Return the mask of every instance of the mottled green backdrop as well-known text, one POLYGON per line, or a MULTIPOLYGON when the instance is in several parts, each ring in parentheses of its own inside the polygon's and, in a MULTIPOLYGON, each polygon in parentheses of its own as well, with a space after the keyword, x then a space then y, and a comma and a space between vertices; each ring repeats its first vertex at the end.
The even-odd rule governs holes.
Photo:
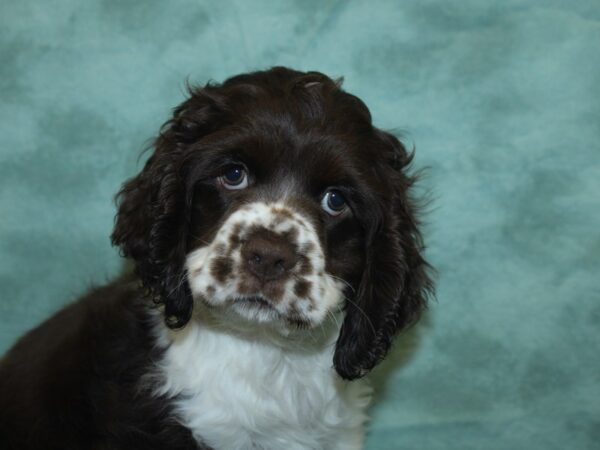
POLYGON ((141 168, 140 151, 183 96, 184 81, 220 80, 235 73, 281 65, 345 76, 345 88, 365 99, 380 127, 399 130, 417 150, 416 165, 430 167, 423 184, 434 199, 426 219, 427 254, 438 270, 438 298, 421 324, 399 341, 392 355, 374 374, 379 389, 367 440, 368 449, 597 449, 600 441, 600 5, 598 1, 294 1, 151 1, 7 0, 0 3, 0 354, 22 333, 94 284, 118 274, 122 263, 109 243, 114 211, 112 197, 123 180, 141 168))

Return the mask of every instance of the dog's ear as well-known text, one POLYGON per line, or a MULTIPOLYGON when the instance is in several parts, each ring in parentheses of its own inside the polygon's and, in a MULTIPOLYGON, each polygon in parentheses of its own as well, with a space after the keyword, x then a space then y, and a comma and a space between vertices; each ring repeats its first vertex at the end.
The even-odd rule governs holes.
POLYGON ((365 269, 355 296, 346 306, 346 314, 336 346, 334 357, 334 366, 341 377, 349 380, 362 377, 384 358, 396 333, 416 321, 426 306, 427 298, 433 287, 428 273, 429 267, 422 255, 423 246, 416 216, 416 206, 409 192, 414 179, 405 173, 412 158, 398 139, 387 133, 377 131, 379 144, 387 160, 379 175, 384 182, 386 200, 382 203, 384 209, 378 224, 368 231, 366 239, 366 260, 365 269))
POLYGON ((167 326, 174 328, 185 326, 191 316, 193 304, 184 266, 189 232, 191 193, 186 184, 186 152, 192 143, 197 141, 215 127, 214 109, 215 101, 208 88, 195 90, 190 89, 191 97, 174 111, 173 117, 162 126, 160 134, 153 144, 153 152, 140 173, 125 183, 116 197, 118 209, 111 239, 113 244, 120 247, 122 255, 134 259, 137 273, 148 293, 156 302, 164 305, 167 326))

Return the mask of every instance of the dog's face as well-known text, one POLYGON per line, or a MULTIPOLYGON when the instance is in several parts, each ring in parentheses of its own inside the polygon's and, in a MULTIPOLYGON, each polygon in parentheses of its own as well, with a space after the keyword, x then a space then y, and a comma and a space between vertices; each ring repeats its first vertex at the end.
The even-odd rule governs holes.
POLYGON ((326 118, 321 127, 301 114, 294 114, 285 97, 273 98, 273 94, 261 94, 250 107, 240 110, 238 100, 232 103, 228 124, 219 128, 217 139, 209 147, 195 150, 203 162, 195 176, 191 220, 191 234, 186 259, 187 277, 193 296, 212 306, 232 309, 244 317, 261 322, 287 322, 291 326, 315 327, 330 313, 341 307, 346 289, 356 288, 364 266, 364 228, 360 222, 361 215, 370 212, 368 195, 373 193, 366 176, 362 173, 369 164, 367 153, 362 151, 358 142, 352 142, 327 127, 334 118, 326 118))
POLYGON ((135 260, 139 276, 158 302, 164 303, 167 325, 180 328, 190 319, 194 302, 202 302, 212 309, 235 315, 257 326, 318 327, 331 313, 343 308, 345 316, 333 361, 340 376, 350 379, 363 375, 384 357, 394 333, 417 318, 424 305, 430 283, 408 191, 413 180, 402 171, 411 160, 398 140, 372 126, 369 111, 359 99, 341 90, 338 84, 318 72, 303 73, 277 67, 269 71, 237 76, 223 83, 191 91, 191 97, 178 107, 156 141, 154 153, 141 173, 123 186, 113 241, 135 260))

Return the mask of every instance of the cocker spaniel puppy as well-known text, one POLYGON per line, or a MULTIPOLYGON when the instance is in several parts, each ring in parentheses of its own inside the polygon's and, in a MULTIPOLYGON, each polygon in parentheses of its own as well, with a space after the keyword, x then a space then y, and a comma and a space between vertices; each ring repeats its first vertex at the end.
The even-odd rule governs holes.
POLYGON ((125 183, 117 197, 118 211, 111 241, 135 262, 136 273, 97 289, 61 311, 18 341, 0 363, 0 449, 227 449, 361 449, 364 421, 371 390, 361 378, 385 357, 395 333, 418 319, 431 288, 410 190, 414 179, 406 171, 412 157, 395 137, 374 127, 366 105, 322 73, 275 69, 232 77, 224 82, 194 89, 162 128, 143 171, 125 183))

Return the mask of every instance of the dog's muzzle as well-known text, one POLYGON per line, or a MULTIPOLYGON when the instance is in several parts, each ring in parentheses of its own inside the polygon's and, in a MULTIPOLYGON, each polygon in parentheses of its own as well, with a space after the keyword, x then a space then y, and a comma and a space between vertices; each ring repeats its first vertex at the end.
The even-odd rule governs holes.
POLYGON ((314 226, 307 217, 282 203, 270 203, 256 202, 241 207, 227 218, 210 244, 195 250, 188 255, 187 266, 189 284, 195 297, 210 306, 231 308, 244 317, 261 322, 279 320, 311 326, 321 323, 329 312, 335 310, 343 300, 342 283, 325 272, 325 254, 314 226))

